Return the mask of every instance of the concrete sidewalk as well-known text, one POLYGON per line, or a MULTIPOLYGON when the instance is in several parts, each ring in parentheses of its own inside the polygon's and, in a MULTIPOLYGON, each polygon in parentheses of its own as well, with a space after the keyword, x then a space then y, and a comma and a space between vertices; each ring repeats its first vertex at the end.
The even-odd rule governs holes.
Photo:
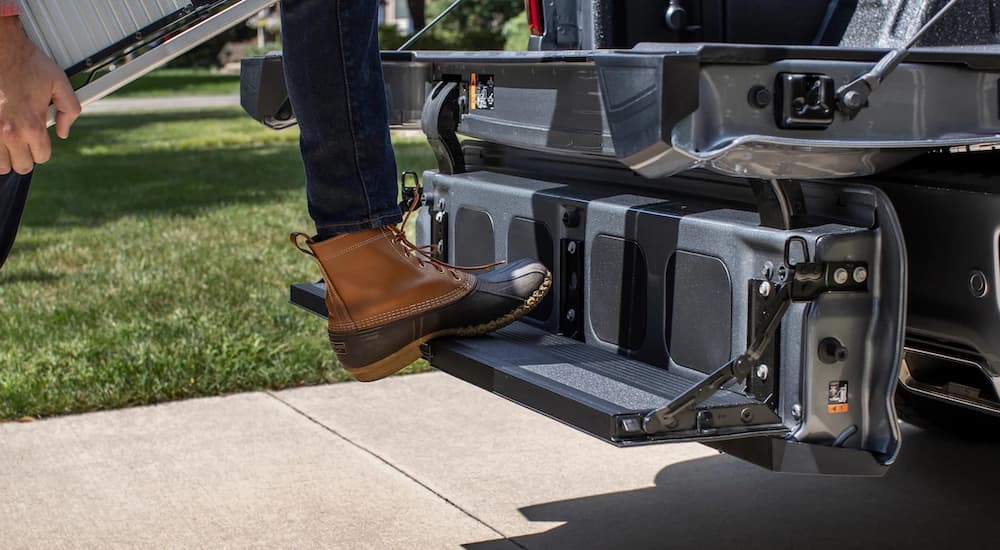
POLYGON ((776 475, 696 444, 663 445, 632 449, 615 448, 447 376, 437 373, 389 379, 373 384, 347 384, 204 399, 22 424, 0 424, 0 548, 456 548, 758 548, 993 547, 999 447, 992 444, 965 442, 907 427, 902 460, 881 480, 776 475))

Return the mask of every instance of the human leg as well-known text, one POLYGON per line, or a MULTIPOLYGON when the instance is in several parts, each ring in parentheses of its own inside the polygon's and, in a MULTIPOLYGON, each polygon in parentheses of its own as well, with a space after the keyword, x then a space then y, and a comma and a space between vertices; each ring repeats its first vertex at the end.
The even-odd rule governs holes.
POLYGON ((15 240, 31 182, 31 173, 24 175, 20 175, 14 172, 4 175, 0 175, 0 269, 4 265, 15 240))
POLYGON ((544 265, 527 259, 481 275, 438 261, 429 250, 413 245, 406 237, 397 200, 396 167, 388 132, 388 114, 377 41, 376 0, 283 0, 283 28, 286 80, 294 111, 301 127, 301 148, 306 171, 309 211, 317 225, 318 237, 293 234, 295 246, 316 259, 325 280, 330 342, 342 365, 359 380, 370 381, 390 375, 419 358, 421 344, 440 335, 479 335, 513 322, 536 306, 551 286, 551 277, 544 265))
POLYGON ((300 144, 306 172, 308 206, 320 239, 343 233, 395 224, 401 220, 397 197, 396 164, 389 136, 388 113, 378 44, 377 23, 377 0, 283 0, 282 5, 284 64, 290 98, 300 126, 300 144))

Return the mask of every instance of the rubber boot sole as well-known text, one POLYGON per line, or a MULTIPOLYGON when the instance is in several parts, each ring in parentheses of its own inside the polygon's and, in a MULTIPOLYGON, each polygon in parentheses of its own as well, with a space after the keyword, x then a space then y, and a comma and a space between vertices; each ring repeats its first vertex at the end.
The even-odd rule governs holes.
POLYGON ((473 337, 483 335, 509 325, 531 312, 542 300, 550 290, 552 283, 551 272, 547 272, 542 284, 519 306, 507 314, 495 320, 479 325, 446 329, 425 335, 405 345, 401 349, 382 359, 361 367, 345 369, 360 382, 370 382, 390 376, 401 370, 421 357, 421 346, 434 339, 447 336, 473 337))

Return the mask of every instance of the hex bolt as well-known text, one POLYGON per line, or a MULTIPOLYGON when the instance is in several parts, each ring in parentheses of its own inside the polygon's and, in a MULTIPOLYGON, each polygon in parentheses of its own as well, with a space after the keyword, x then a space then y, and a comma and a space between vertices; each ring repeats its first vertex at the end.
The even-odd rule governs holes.
POLYGON ((854 269, 853 274, 853 278, 854 282, 859 284, 863 283, 867 280, 868 276, 867 269, 863 266, 859 266, 854 269))
POLYGON ((740 415, 741 420, 745 423, 749 423, 753 421, 753 411, 749 408, 745 408, 741 410, 740 415))
POLYGON ((783 265, 778 267, 777 273, 779 282, 786 282, 788 278, 788 268, 783 265))
POLYGON ((565 317, 567 321, 572 322, 575 320, 576 314, 575 309, 570 308, 566 313, 565 317))
POLYGON ((847 283, 849 278, 849 274, 846 268, 838 268, 834 273, 833 277, 835 283, 839 285, 843 285, 847 283))
POLYGON ((766 298, 771 295, 772 286, 769 281, 764 281, 759 284, 758 291, 761 296, 766 298))
POLYGON ((802 416, 802 408, 800 404, 794 404, 791 409, 792 416, 796 420, 800 420, 802 416))
POLYGON ((856 109, 862 107, 862 97, 858 92, 854 91, 848 91, 843 97, 843 104, 847 107, 851 109, 856 109))
POLYGON ((767 380, 769 373, 769 367, 765 364, 761 364, 757 366, 755 373, 757 378, 763 381, 767 380))
POLYGON ((443 223, 444 219, 444 212, 437 212, 435 216, 435 221, 438 223, 443 223))
POLYGON ((575 241, 570 241, 567 246, 567 250, 569 254, 575 254, 577 250, 577 245, 575 241))

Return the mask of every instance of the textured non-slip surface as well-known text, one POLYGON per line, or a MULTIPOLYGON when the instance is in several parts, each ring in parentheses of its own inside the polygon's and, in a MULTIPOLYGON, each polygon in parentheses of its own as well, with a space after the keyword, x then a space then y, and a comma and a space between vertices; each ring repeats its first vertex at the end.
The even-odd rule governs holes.
MULTIPOLYGON (((620 407, 622 413, 658 408, 693 386, 702 378, 697 374, 676 369, 668 370, 626 358, 572 339, 550 334, 523 323, 517 323, 486 337, 435 343, 435 349, 447 348, 480 363, 502 369, 507 376, 521 377, 523 373, 529 373, 620 407)), ((735 405, 752 403, 750 398, 723 390, 710 398, 706 404, 713 406, 735 405)), ((551 392, 560 393, 560 386, 546 385, 551 392)))

